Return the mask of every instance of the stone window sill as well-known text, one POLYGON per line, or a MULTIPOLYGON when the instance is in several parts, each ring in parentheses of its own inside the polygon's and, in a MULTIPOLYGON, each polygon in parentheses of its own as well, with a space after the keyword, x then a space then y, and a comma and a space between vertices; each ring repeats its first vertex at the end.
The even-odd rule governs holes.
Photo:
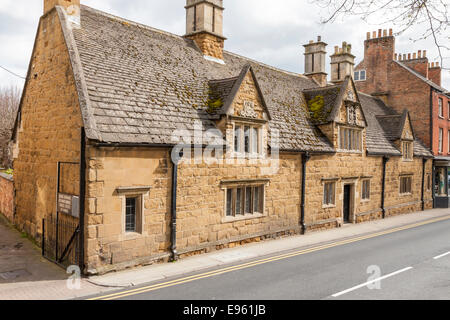
POLYGON ((411 193, 400 193, 399 196, 404 197, 410 196, 413 194, 411 193))
POLYGON ((360 154, 364 153, 362 151, 354 150, 346 150, 338 149, 337 152, 339 153, 354 154, 360 154))
POLYGON ((322 208, 323 209, 336 208, 336 205, 334 204, 332 205, 323 205, 322 208))
POLYGON ((361 199, 361 203, 369 203, 370 202, 370 198, 368 199, 361 199))
POLYGON ((224 223, 230 223, 240 221, 250 220, 260 218, 265 217, 268 215, 266 214, 257 213, 253 214, 248 214, 236 216, 227 216, 223 218, 221 222, 224 223))
POLYGON ((136 232, 124 232, 123 235, 123 240, 133 240, 138 239, 145 236, 146 235, 136 232))

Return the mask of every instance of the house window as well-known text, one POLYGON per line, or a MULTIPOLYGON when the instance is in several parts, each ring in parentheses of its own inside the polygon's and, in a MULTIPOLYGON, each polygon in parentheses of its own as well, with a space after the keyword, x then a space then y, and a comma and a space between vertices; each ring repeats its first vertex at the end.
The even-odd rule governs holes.
POLYGON ((411 194, 412 192, 412 177, 408 176, 409 177, 400 177, 400 194, 411 194))
POLYGON ((334 206, 335 204, 335 189, 336 183, 334 182, 328 182, 324 184, 324 193, 323 204, 326 206, 334 206))
POLYGON ((446 152, 450 153, 450 129, 448 132, 448 151, 446 152))
POLYGON ((361 151, 362 147, 361 138, 361 130, 357 129, 344 128, 340 128, 340 149, 342 150, 353 151, 361 151))
POLYGON ((149 192, 151 188, 150 186, 136 186, 134 187, 118 187, 116 190, 117 194, 120 196, 122 204, 122 232, 128 235, 137 234, 144 234, 144 220, 143 216, 144 212, 144 207, 143 203, 145 197, 149 195, 149 192))
POLYGON ((448 111, 448 118, 450 121, 450 100, 448 103, 448 109, 447 107, 448 111))
POLYGON ((443 129, 441 128, 439 128, 439 153, 442 153, 443 151, 443 129))
POLYGON ((237 217, 247 215, 260 214, 264 214, 264 186, 260 185, 261 186, 247 186, 228 188, 226 191, 226 216, 233 217, 237 217))
POLYGON ((366 79, 366 72, 365 70, 361 70, 359 71, 355 71, 354 74, 354 80, 357 81, 365 81, 366 79))
POLYGON ((430 191, 431 189, 431 175, 429 174, 427 174, 427 189, 425 190, 430 191))
POLYGON ((438 99, 439 113, 439 117, 443 117, 443 99, 441 98, 438 99))
POLYGON ((370 198, 370 180, 363 180, 362 183, 362 189, 361 198, 364 200, 369 200, 370 198))
POLYGON ((234 151, 239 154, 252 155, 261 154, 261 140, 260 142, 261 134, 261 130, 259 127, 248 125, 236 125, 234 132, 234 151))
POLYGON ((404 142, 402 143, 403 147, 403 160, 412 160, 413 156, 413 143, 411 142, 404 142))
POLYGON ((126 214, 125 221, 126 219, 125 226, 126 232, 136 232, 137 202, 137 198, 131 198, 127 197, 126 200, 126 214))

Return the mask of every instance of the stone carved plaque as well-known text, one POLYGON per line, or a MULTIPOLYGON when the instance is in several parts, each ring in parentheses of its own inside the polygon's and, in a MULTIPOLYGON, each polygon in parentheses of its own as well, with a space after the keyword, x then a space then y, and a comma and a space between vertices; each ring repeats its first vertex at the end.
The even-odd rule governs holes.
POLYGON ((250 118, 257 118, 258 116, 254 109, 254 102, 250 101, 244 101, 244 108, 240 113, 239 115, 243 117, 250 118))
POLYGON ((355 125, 357 121, 356 108, 355 106, 348 106, 347 109, 348 123, 351 124, 355 125))

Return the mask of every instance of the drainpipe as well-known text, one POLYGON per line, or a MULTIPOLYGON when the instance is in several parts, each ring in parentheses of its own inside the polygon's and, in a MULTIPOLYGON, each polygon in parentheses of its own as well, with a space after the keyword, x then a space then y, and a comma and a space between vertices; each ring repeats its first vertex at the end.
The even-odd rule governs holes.
POLYGON ((425 211, 424 191, 425 185, 425 172, 427 159, 425 158, 421 159, 423 160, 422 177, 422 190, 421 195, 422 211, 425 211))
POLYGON ((385 156, 383 158, 383 168, 382 185, 381 204, 382 213, 382 217, 384 220, 386 216, 385 203, 385 193, 386 175, 386 167, 388 160, 389 162, 389 157, 385 156))
POLYGON ((308 161, 310 160, 311 156, 309 152, 305 152, 307 153, 302 154, 302 174, 301 195, 301 216, 300 220, 301 230, 301 234, 305 234, 306 232, 305 217, 305 194, 306 188, 305 184, 306 178, 306 166, 308 161))
POLYGON ((83 272, 85 266, 84 255, 84 245, 85 225, 84 227, 85 219, 85 206, 86 174, 86 141, 85 130, 82 126, 81 131, 80 154, 80 185, 79 189, 80 193, 79 204, 79 218, 80 223, 79 236, 80 246, 79 255, 80 253, 79 260, 79 264, 80 268, 83 272))
POLYGON ((172 254, 171 261, 177 261, 178 259, 177 247, 176 238, 177 213, 176 209, 177 203, 177 182, 178 166, 179 162, 183 155, 183 152, 176 147, 174 147, 171 152, 172 172, 172 181, 171 204, 171 252, 172 254))
POLYGON ((436 208, 436 192, 435 187, 436 183, 435 174, 436 173, 435 169, 435 160, 433 160, 432 163, 432 194, 433 204, 433 208, 436 208))

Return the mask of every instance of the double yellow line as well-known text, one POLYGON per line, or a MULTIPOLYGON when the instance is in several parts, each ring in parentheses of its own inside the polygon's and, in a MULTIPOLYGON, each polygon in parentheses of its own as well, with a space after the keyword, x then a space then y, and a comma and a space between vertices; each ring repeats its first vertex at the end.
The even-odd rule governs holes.
POLYGON ((194 281, 219 275, 256 266, 305 254, 351 243, 384 235, 418 227, 421 226, 445 220, 450 220, 450 216, 447 216, 409 225, 367 235, 319 246, 295 252, 276 256, 242 264, 221 269, 170 281, 153 285, 102 296, 93 298, 86 300, 112 300, 140 294, 157 290, 182 284, 194 281))

